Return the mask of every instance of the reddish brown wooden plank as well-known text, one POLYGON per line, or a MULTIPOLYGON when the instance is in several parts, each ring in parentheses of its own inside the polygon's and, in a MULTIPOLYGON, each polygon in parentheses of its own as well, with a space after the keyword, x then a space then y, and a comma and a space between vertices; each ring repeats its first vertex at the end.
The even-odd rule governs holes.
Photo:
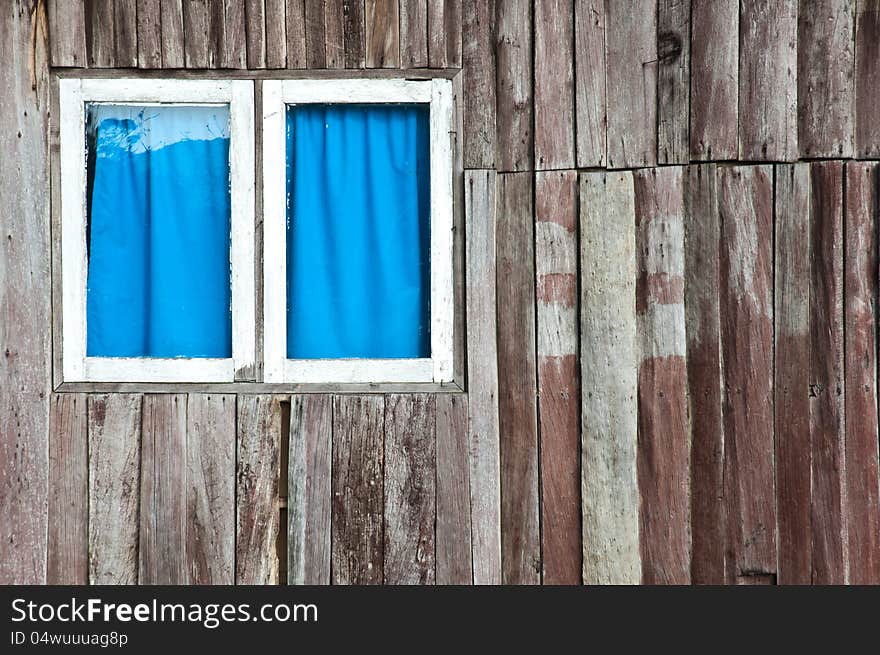
POLYGON ((51 399, 49 447, 49 482, 47 572, 47 584, 88 584, 88 461, 87 398, 85 394, 54 394, 51 399))
POLYGON ((343 12, 344 18, 343 31, 345 58, 345 68, 363 68, 365 64, 365 28, 364 5, 361 0, 343 0, 343 12))
POLYGON ((533 169, 534 144, 533 123, 532 9, 532 3, 528 0, 507 0, 496 3, 495 42, 497 93, 496 127, 497 131, 497 167, 499 171, 527 171, 533 169))
POLYGON ((245 10, 245 0, 225 0, 223 46, 219 65, 225 68, 240 69, 247 67, 246 25, 245 10))
POLYGON ((436 398, 436 516, 436 584, 473 584, 473 568, 468 441, 468 396, 464 394, 439 394, 436 398))
POLYGON ((736 159, 738 155, 739 75, 739 0, 691 0, 691 25, 696 26, 692 31, 690 97, 690 157, 696 160, 723 160, 736 159))
POLYGON ((723 377, 726 391, 724 421, 725 467, 725 496, 728 524, 726 576, 731 583, 740 575, 776 573, 773 402, 772 224, 773 207, 772 168, 764 166, 718 168, 719 209, 722 227, 722 244, 720 262, 721 314, 723 354, 723 377))
POLYGON ((427 0, 428 52, 428 63, 431 68, 459 68, 462 64, 462 0, 427 0))
POLYGON ((462 50, 464 73, 463 113, 464 129, 463 145, 465 169, 490 169, 495 167, 496 155, 496 71, 495 50, 492 36, 494 28, 494 0, 463 0, 462 30, 463 34, 462 50))
POLYGON ((185 49, 183 7, 182 0, 161 0, 162 48, 162 68, 183 68, 185 61, 185 49))
POLYGON ((532 174, 518 173, 499 176, 499 217, 497 235, 497 272, 498 361, 500 433, 502 559, 503 582, 507 584, 539 584, 541 566, 540 553, 536 403, 535 318, 535 276, 534 263, 532 174))
POLYGON ((114 9, 115 55, 115 67, 137 67, 138 63, 137 8, 137 0, 116 0, 114 9))
POLYGON ((366 68, 397 68, 400 62, 399 51, 399 11, 398 0, 365 0, 365 50, 366 68))
POLYGON ((638 474, 641 503, 640 520, 640 539, 643 582, 647 584, 690 584, 689 436, 687 412, 687 378, 685 360, 684 267, 684 197, 682 169, 669 167, 634 172, 637 268, 636 305, 640 346, 638 390, 639 429, 638 474))
POLYGON ((422 394, 394 395, 386 396, 384 426, 385 440, 384 485, 384 584, 434 584, 435 579, 436 465, 436 403, 433 395, 422 394))
POLYGON ((567 0, 536 0, 535 5, 535 86, 534 93, 535 115, 535 167, 539 170, 566 169, 575 167, 574 102, 574 39, 574 17, 571 3, 567 0))
POLYGON ((428 66, 428 11, 427 0, 399 0, 400 22, 400 67, 405 68, 422 68, 428 66))
POLYGON ((775 342, 775 371, 774 375, 775 407, 778 549, 778 583, 783 584, 809 584, 811 580, 810 494, 811 481, 809 372, 810 368, 810 183, 808 164, 776 166, 775 342))
POLYGON ((326 68, 344 68, 345 64, 344 37, 344 26, 345 20, 343 0, 324 0, 324 23, 326 68))
MULTIPOLYGON (((305 67, 310 68, 324 68, 326 60, 325 25, 324 7, 322 2, 313 0, 305 2, 301 10, 297 4, 297 11, 301 13, 304 26, 305 48, 305 67)), ((288 4, 288 11, 292 5, 288 4)), ((298 20, 294 18, 292 22, 298 20)))
POLYGON ((138 0, 137 7, 137 31, 138 67, 147 69, 162 68, 162 34, 161 11, 161 0, 138 0))
POLYGON ((46 9, 49 25, 50 51, 50 61, 52 66, 61 67, 82 67, 87 66, 85 28, 85 15, 83 3, 71 3, 64 0, 48 0, 46 9))
POLYGON ((317 25, 310 25, 308 21, 308 8, 315 6, 321 7, 319 2, 304 2, 304 0, 288 0, 286 6, 285 24, 286 22, 287 56, 287 68, 305 68, 310 67, 311 47, 316 49, 314 56, 321 58, 316 60, 321 62, 321 68, 323 64, 323 35, 324 31, 323 22, 323 14, 319 11, 315 13, 316 20, 322 21, 317 25), (315 38, 310 42, 309 31, 314 29, 320 33, 319 38, 315 38))
POLYGON ((606 164, 606 91, 605 68, 605 3, 600 0, 575 3, 575 89, 577 166, 582 167, 601 167, 606 164))
POLYGON ((687 174, 685 229, 685 319, 687 342, 687 364, 691 427, 691 529, 692 535, 691 580, 697 584, 723 584, 725 580, 724 569, 725 530, 723 500, 724 430, 722 412, 720 299, 718 282, 720 278, 720 223, 715 165, 707 164, 688 167, 687 174))
POLYGON ((659 164, 686 164, 689 160, 690 43, 691 39, 690 31, 691 3, 687 0, 659 0, 657 16, 658 79, 657 84, 658 107, 657 112, 658 128, 657 143, 659 164))
POLYGON ((812 582, 818 584, 842 584, 845 580, 844 544, 846 540, 844 517, 844 413, 843 346, 843 164, 839 162, 811 164, 811 251, 810 326, 811 345, 810 398, 810 432, 812 455, 812 582))
POLYGON ((111 67, 115 65, 116 46, 115 41, 115 5, 113 0, 86 0, 85 9, 85 27, 89 67, 111 67))
POLYGON ((854 47, 855 63, 854 85, 855 137, 854 149, 856 157, 864 158, 880 156, 880 123, 876 119, 876 110, 880 103, 880 0, 858 0, 855 23, 855 43, 854 47))
POLYGON ((383 524, 384 488, 383 483, 384 451, 383 426, 385 401, 380 395, 365 396, 341 395, 334 398, 332 465, 332 525, 331 567, 333 584, 383 584, 384 541, 383 524))
POLYGON ((854 584, 880 584, 880 495, 878 465, 878 430, 876 364, 876 320, 877 292, 875 284, 878 261, 876 237, 877 167, 874 163, 866 164, 851 162, 846 165, 845 270, 845 398, 846 436, 845 440, 847 549, 848 582, 854 584))

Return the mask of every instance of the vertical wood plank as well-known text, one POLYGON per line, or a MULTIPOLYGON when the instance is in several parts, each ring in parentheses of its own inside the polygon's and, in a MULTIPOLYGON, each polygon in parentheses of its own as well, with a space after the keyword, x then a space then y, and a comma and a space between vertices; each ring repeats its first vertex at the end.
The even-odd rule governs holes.
POLYGON ((85 28, 85 12, 83 3, 70 3, 63 0, 49 0, 47 4, 50 44, 50 62, 53 67, 83 67, 87 65, 85 28))
POLYGON ((535 86, 534 93, 535 115, 535 168, 540 170, 575 168, 574 103, 574 31, 574 17, 571 0, 536 0, 535 5, 535 86))
POLYGON ((115 67, 138 67, 138 43, 137 0, 116 0, 115 5, 114 25, 115 39, 115 67))
POLYGON ((810 180, 808 164, 778 165, 776 169, 775 288, 775 371, 774 375, 775 407, 778 551, 778 583, 783 584, 809 584, 811 580, 811 521, 810 516, 811 472, 809 375, 811 355, 810 342, 810 260, 812 255, 810 233, 810 180))
POLYGON ((436 398, 436 557, 436 583, 443 585, 468 585, 473 583, 473 565, 471 523, 470 468, 468 445, 468 394, 438 394, 436 398))
POLYGON ((288 584, 330 584, 331 530, 331 466, 332 414, 333 404, 331 395, 306 394, 291 396, 288 471, 288 584))
POLYGON ((162 68, 183 68, 185 63, 184 17, 182 0, 161 0, 162 50, 162 68))
POLYGON ((656 33, 657 0, 635 0, 629 4, 606 0, 605 58, 606 64, 607 105, 610 109, 607 118, 607 159, 609 168, 630 168, 655 166, 657 158, 657 43, 656 33))
POLYGON ((497 143, 498 171, 528 171, 533 169, 534 142, 533 123, 533 103, 532 18, 532 3, 528 0, 507 0, 495 3, 496 17, 494 36, 495 40, 497 109, 489 109, 496 112, 497 143))
POLYGON ((129 585, 138 583, 139 518, 139 487, 141 460, 142 396, 130 394, 91 395, 88 400, 89 502, 88 530, 89 534, 89 584, 114 584, 129 585))
POLYGON ((183 12, 185 38, 184 51, 186 68, 207 68, 209 63, 209 42, 210 20, 210 9, 208 5, 208 0, 188 0, 184 3, 183 12))
POLYGON ((265 0, 246 0, 245 10, 247 65, 251 69, 266 68, 266 34, 265 11, 265 0))
POLYGON ((462 64, 462 0, 427 0, 428 58, 428 65, 433 68, 459 68, 462 64))
POLYGON ((435 584, 436 462, 436 404, 434 395, 423 394, 393 395, 386 396, 384 425, 385 441, 384 489, 384 584, 435 584))
POLYGON ((138 54, 137 59, 139 68, 149 69, 162 67, 162 33, 161 10, 161 0, 137 0, 137 48, 138 54))
POLYGON ((115 3, 111 0, 86 0, 85 9, 85 17, 86 23, 85 27, 88 52, 89 67, 111 67, 115 65, 116 46, 115 41, 115 3))
POLYGON ((236 584, 278 584, 279 568, 276 545, 280 530, 279 487, 280 483, 281 403, 284 397, 265 395, 238 395, 237 428, 238 443, 236 509, 237 532, 236 545, 236 584))
POLYGON ((325 60, 327 68, 345 68, 344 32, 345 17, 343 0, 325 0, 324 5, 325 60))
POLYGON ((690 584, 690 546, 689 469, 690 449, 687 410, 687 378, 685 358, 684 267, 683 217, 684 197, 682 169, 676 167, 637 171, 634 176, 637 263, 636 308, 640 346, 638 389, 639 443, 637 464, 641 504, 640 537, 643 584, 690 584))
POLYGON ((82 585, 88 583, 88 431, 87 396, 83 394, 64 394, 52 395, 50 415, 47 573, 47 584, 71 584, 82 585))
POLYGON ((739 155, 743 160, 760 161, 791 161, 797 158, 797 19, 798 9, 796 0, 742 0, 740 11, 739 155))
POLYGON ((536 173, 535 253, 536 271, 538 384, 541 472, 541 499, 543 571, 543 584, 580 584, 582 568, 582 550, 580 516, 580 381, 578 367, 578 318, 577 173, 573 171, 536 173))
POLYGON ((343 0, 343 13, 344 19, 343 30, 345 61, 345 68, 365 68, 365 28, 364 5, 363 0, 343 0))
POLYGON ((287 45, 289 36, 292 40, 294 34, 299 35, 302 31, 298 31, 295 24, 290 36, 287 32, 287 15, 290 8, 290 2, 286 3, 285 0, 265 0, 265 33, 266 55, 266 67, 272 69, 284 68, 287 64, 287 45))
POLYGON ((687 0, 659 0, 657 18, 658 79, 657 83, 658 125, 657 143, 659 164, 687 164, 690 158, 689 154, 690 48, 691 38, 690 31, 691 3, 687 0))
POLYGON ((365 56, 367 68, 397 68, 400 62, 399 51, 399 11, 398 0, 365 0, 365 56))
POLYGON ((688 167, 685 225, 685 318, 689 399, 691 423, 691 526, 692 535, 691 580, 697 584, 723 584, 725 580, 724 559, 726 530, 725 526, 723 478, 724 444, 722 371, 719 281, 720 277, 720 238, 721 234, 715 166, 711 164, 688 167))
POLYGON ((694 160, 732 160, 738 157, 739 77, 739 33, 740 11, 739 0, 691 0, 691 25, 696 26, 691 35, 690 126, 690 157, 694 160))
POLYGON ((606 125, 605 24, 605 0, 589 0, 575 3, 575 100, 577 167, 603 167, 606 160, 606 125))
POLYGON ((302 11, 305 30, 304 34, 305 38, 306 67, 314 69, 324 68, 326 59, 325 26, 325 8, 321 2, 311 2, 305 1, 302 11))
POLYGON ((855 101, 855 141, 854 146, 855 156, 861 158, 877 157, 880 153, 880 123, 876 119, 876 110, 880 103, 880 0, 857 0, 854 53, 855 59, 854 91, 855 101))
POLYGON ((384 527, 383 523, 384 489, 383 483, 384 451, 383 426, 385 402, 381 395, 363 396, 342 395, 334 397, 333 411, 331 557, 332 584, 382 584, 384 578, 383 563, 384 527))
POLYGON ((847 548, 848 584, 880 584, 880 473, 878 469, 878 425, 876 369, 876 323, 877 292, 875 284, 878 263, 876 241, 877 167, 874 163, 866 164, 851 162, 846 165, 845 270, 845 401, 846 431, 845 435, 847 548))
POLYGON ((490 169, 495 167, 496 155, 496 72, 495 50, 492 36, 494 29, 495 0, 463 0, 462 26, 463 38, 462 50, 464 74, 463 112, 464 130, 463 143, 465 168, 490 169))
POLYGON ((187 401, 186 467, 187 512, 186 517, 186 559, 189 584, 234 584, 235 560, 235 411, 236 395, 189 394, 187 401))
POLYGON ((428 0, 399 0, 400 21, 400 67, 405 68, 423 68, 428 66, 428 0))
POLYGON ((468 362, 468 427, 469 433, 471 526, 473 546, 473 578, 475 584, 501 584, 501 510, 500 477, 499 392, 498 371, 496 261, 496 173, 492 171, 465 171, 466 264, 467 340, 468 362))
POLYGON ((580 179, 580 306, 592 308, 580 315, 581 342, 582 427, 583 583, 588 584, 639 584, 641 568, 639 545, 639 502, 637 476, 637 357, 635 299, 636 264, 633 179, 631 173, 582 173, 580 179))
POLYGON ((319 2, 299 0, 287 0, 286 9, 287 68, 323 67, 323 36, 324 32, 323 15, 321 11, 314 11, 313 7, 321 7, 319 2), (310 24, 309 9, 313 8, 314 19, 320 21, 317 25, 310 24), (315 49, 315 66, 311 64, 312 50, 315 49))
POLYGON ((723 354, 723 376, 726 394, 724 409, 725 461, 725 494, 729 527, 727 549, 730 559, 726 566, 727 582, 734 582, 739 575, 776 574, 773 401, 772 219, 773 215, 772 168, 765 166, 719 168, 718 187, 723 245, 720 260, 721 314, 723 354))
POLYGON ((811 250, 810 325, 811 346, 810 397, 810 432, 812 455, 812 580, 814 584, 843 584, 845 580, 845 554, 846 532, 844 496, 845 472, 844 446, 843 309, 843 162, 829 162, 811 164, 811 250))
POLYGON ((224 31, 223 42, 225 46, 222 50, 219 65, 224 68, 237 69, 247 68, 247 32, 246 23, 245 0, 225 0, 224 19, 224 31))

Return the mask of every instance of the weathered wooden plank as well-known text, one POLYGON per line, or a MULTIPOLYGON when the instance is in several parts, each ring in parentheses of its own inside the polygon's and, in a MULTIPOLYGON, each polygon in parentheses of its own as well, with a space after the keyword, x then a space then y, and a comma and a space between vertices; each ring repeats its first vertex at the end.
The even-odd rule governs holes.
POLYGON ((63 0, 48 0, 47 5, 47 10, 49 25, 50 49, 50 65, 57 67, 83 67, 87 65, 85 28, 85 8, 83 3, 70 3, 63 0))
POLYGON ((184 17, 182 0, 161 0, 162 50, 162 68, 183 68, 185 63, 184 17))
POLYGON ((115 67, 137 67, 138 63, 137 6, 137 0, 115 0, 114 26, 115 40, 115 67))
POLYGON ((492 36, 494 29, 494 0, 463 0, 462 27, 463 39, 462 50, 464 74, 463 113, 464 128, 463 143, 465 169, 490 169, 495 167, 496 155, 496 71, 495 50, 492 36))
POLYGON ((853 584, 880 584, 880 473, 878 469, 878 425, 876 369, 876 323, 877 292, 875 284, 878 261, 876 240, 877 166, 873 163, 867 164, 851 162, 846 165, 844 283, 845 313, 845 425, 846 501, 845 516, 848 538, 846 553, 848 572, 847 582, 853 584))
POLYGON ((320 2, 299 0, 288 0, 285 14, 287 46, 287 68, 298 68, 323 67, 323 39, 324 29, 322 12, 313 10, 316 6, 320 10, 320 2), (321 62, 320 66, 311 66, 310 61, 312 47, 319 58, 316 63, 321 62), (309 15, 310 7, 319 23, 313 25, 309 21, 309 15), (310 38, 314 39, 310 43, 310 38))
POLYGON ((638 389, 639 444, 637 463, 641 504, 640 537, 643 584, 690 584, 690 489, 689 468, 690 454, 685 353, 684 276, 684 195, 682 170, 679 166, 634 172, 637 263, 636 308, 640 354, 638 389))
POLYGON ((427 0, 428 57, 429 66, 433 68, 459 68, 462 64, 462 0, 427 0))
POLYGON ((307 1, 301 11, 304 25, 305 49, 306 56, 305 63, 307 68, 324 68, 326 60, 325 25, 325 8, 322 2, 307 1))
POLYGON ((281 429, 281 403, 284 397, 264 395, 239 395, 237 413, 238 454, 237 492, 236 584, 278 584, 279 564, 276 545, 281 528, 279 502, 281 429))
POLYGON ((810 303, 811 368, 809 377, 810 401, 810 433, 812 456, 812 503, 811 522, 812 546, 812 582, 816 584, 843 584, 845 580, 845 561, 846 525, 844 521, 844 441, 845 437, 844 416, 843 341, 843 162, 828 162, 811 164, 811 270, 810 303))
POLYGON ((692 30, 690 85, 690 157, 694 160, 730 160, 738 158, 739 72, 739 0, 691 0, 691 24, 697 28, 692 30))
POLYGON ((385 404, 383 396, 366 396, 340 395, 333 399, 332 498, 332 513, 331 568, 333 584, 382 584, 384 578, 383 567, 384 527, 383 523, 384 487, 383 475, 384 461, 383 425, 385 404))
POLYGON ((533 169, 534 147, 533 117, 534 111, 532 44, 532 3, 528 0, 507 0, 496 3, 495 42, 497 93, 496 127, 497 131, 497 167, 499 171, 528 171, 533 169))
POLYGON ((111 67, 115 65, 116 46, 115 41, 115 3, 111 0, 86 0, 85 7, 85 27, 88 55, 88 62, 90 67, 111 67))
POLYGON ((686 164, 689 160, 690 45, 691 39, 690 31, 691 3, 687 0, 659 0, 657 16, 657 53, 658 57, 657 86, 657 116, 658 126, 657 143, 659 164, 686 164))
POLYGON ((186 531, 186 559, 189 584, 233 584, 235 568, 235 419, 236 395, 189 394, 187 402, 186 468, 187 500, 186 531))
POLYGON ((88 433, 87 396, 83 394, 53 394, 51 399, 49 449, 48 541, 47 552, 47 584, 88 584, 88 433))
POLYGON ((810 242, 810 181, 808 164, 776 166, 775 291, 775 366, 774 373, 778 548, 778 583, 783 584, 809 584, 811 579, 810 495, 811 491, 810 418, 809 378, 810 366, 810 261, 812 252, 810 242))
POLYGON ((436 404, 434 395, 422 394, 407 394, 386 396, 384 425, 385 441, 384 490, 384 584, 435 584, 436 464, 436 404))
POLYGON ((582 548, 580 518, 580 382, 578 366, 578 322, 577 175, 575 171, 537 173, 535 180, 535 244, 537 323, 537 373, 540 427, 542 547, 543 560, 542 583, 547 584, 580 584, 582 569, 582 548))
MULTIPOLYGON (((289 37, 287 31, 287 16, 292 4, 283 0, 265 0, 265 34, 266 56, 266 67, 272 69, 284 68, 287 64, 287 45, 289 37)), ((295 35, 299 36, 302 32, 297 30, 295 25, 291 31, 290 38, 292 41, 295 35)))
POLYGON ((331 538, 331 479, 332 395, 294 395, 291 400, 288 468, 288 584, 330 584, 331 538))
POLYGON ((657 65, 656 11, 657 0, 635 0, 630 3, 606 2, 605 31, 606 90, 607 96, 607 163, 609 168, 628 168, 654 166, 657 160, 657 65))
MULTIPOLYGON (((744 160, 761 161, 792 161, 798 158, 797 131, 797 0, 742 0, 740 10, 739 115, 739 157, 744 160)), ((719 116, 707 118, 718 121, 719 116)))
POLYGON ((575 167, 574 65, 574 16, 571 3, 567 0, 536 0, 535 5, 535 86, 534 93, 535 115, 535 166, 537 170, 568 169, 575 167))
POLYGON ((400 62, 399 51, 399 9, 398 0, 365 0, 365 59, 367 68, 397 68, 400 62))
POLYGON ((399 0, 400 42, 400 67, 405 68, 423 68, 428 66, 428 0, 399 0))
POLYGON ((232 69, 242 69, 247 67, 247 53, 245 0, 225 0, 224 17, 224 31, 223 40, 224 46, 220 53, 219 66, 232 69))
POLYGON ((345 52, 344 45, 345 23, 344 4, 343 0, 324 0, 324 17, 325 59, 327 68, 345 68, 345 52))
POLYGON ((588 584, 639 584, 641 567, 639 547, 639 504, 637 474, 637 413, 636 396, 638 369, 635 303, 636 262, 633 182, 631 172, 618 173, 582 173, 580 179, 580 305, 591 309, 580 314, 581 337, 582 439, 583 583, 588 584))
POLYGON ((140 68, 150 69, 162 67, 162 33, 161 10, 161 0, 138 0, 137 5, 137 63, 140 68))
POLYGON ((726 576, 731 583, 740 575, 776 573, 773 401, 773 345, 772 254, 773 206, 772 168, 764 166, 718 168, 719 211, 723 231, 720 264, 721 316, 725 402, 724 406, 725 490, 728 524, 726 576))
POLYGON ((187 396, 182 394, 147 394, 143 400, 140 494, 139 540, 138 549, 139 569, 138 584, 186 584, 189 580, 186 557, 187 509, 186 464, 187 396))
POLYGON ((577 167, 603 167, 606 160, 606 125, 605 34, 605 3, 601 0, 591 0, 575 3, 575 98, 577 167))
POLYGON ((502 559, 503 582, 507 584, 539 584, 541 569, 539 511, 536 387, 535 287, 532 180, 531 173, 501 174, 498 187, 497 262, 496 277, 497 293, 498 361, 500 436, 502 559))
POLYGON ((723 490, 724 430, 722 414, 721 341, 719 284, 720 274, 720 226, 715 166, 711 164, 688 167, 685 224, 685 315, 689 401, 691 424, 691 526, 692 535, 691 580, 697 584, 721 584, 725 583, 724 556, 726 531, 724 519, 723 490))
POLYGON ((470 464, 471 524, 473 547, 473 579, 475 584, 501 584, 501 511, 500 478, 499 392, 498 371, 496 261, 496 173, 492 171, 465 171, 466 266, 467 338, 468 361, 468 419, 470 464))
POLYGON ((208 4, 208 0, 188 0, 183 7, 183 12, 185 39, 184 48, 185 62, 186 68, 209 68, 210 53, 211 9, 208 4))
POLYGON ((854 131, 854 7, 852 0, 800 0, 798 16, 797 55, 798 144, 801 157, 851 157, 853 153, 854 131))
POLYGON ((436 396, 436 569, 436 583, 444 585, 464 585, 473 583, 473 563, 471 525, 470 466, 468 448, 468 396, 464 394, 442 394, 436 396))
POLYGON ((361 0, 343 0, 343 12, 344 18, 343 31, 345 68, 365 68, 365 28, 364 5, 361 0))
POLYGON ((142 396, 129 394, 108 394, 88 397, 89 500, 88 533, 89 563, 89 583, 94 584, 136 584, 138 580, 139 485, 141 465, 141 434, 142 396))
POLYGON ((861 158, 877 157, 880 153, 880 123, 876 119, 876 110, 880 103, 880 0, 857 0, 854 53, 855 62, 854 89, 855 132, 854 145, 855 156, 861 158))
POLYGON ((246 0, 245 11, 247 67, 251 69, 266 68, 266 35, 265 12, 265 0, 246 0))

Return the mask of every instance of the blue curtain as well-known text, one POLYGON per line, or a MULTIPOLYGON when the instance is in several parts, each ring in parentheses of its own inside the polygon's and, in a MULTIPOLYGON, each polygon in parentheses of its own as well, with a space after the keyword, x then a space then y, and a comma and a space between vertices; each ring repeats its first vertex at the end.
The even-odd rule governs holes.
POLYGON ((287 108, 288 312, 287 349, 289 358, 413 358, 430 356, 429 169, 429 115, 427 105, 300 105, 287 108))
POLYGON ((89 251, 87 305, 87 355, 99 357, 231 357, 230 264, 229 127, 229 107, 139 107, 123 105, 93 105, 89 107, 89 251))

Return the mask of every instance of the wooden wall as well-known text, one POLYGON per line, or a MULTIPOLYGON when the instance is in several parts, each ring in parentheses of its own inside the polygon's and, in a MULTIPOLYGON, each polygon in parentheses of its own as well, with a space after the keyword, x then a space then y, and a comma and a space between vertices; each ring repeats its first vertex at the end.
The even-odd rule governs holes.
POLYGON ((437 0, 15 0, 0 20, 1 79, 10 92, 0 107, 0 241, 0 514, 0 580, 14 582, 505 583, 880 583, 880 497, 877 408, 878 166, 880 155, 880 2, 873 0, 437 0), (49 169, 49 68, 225 69, 227 74, 284 75, 283 69, 462 68, 465 246, 467 393, 364 395, 193 393, 54 393, 50 380, 49 169))

